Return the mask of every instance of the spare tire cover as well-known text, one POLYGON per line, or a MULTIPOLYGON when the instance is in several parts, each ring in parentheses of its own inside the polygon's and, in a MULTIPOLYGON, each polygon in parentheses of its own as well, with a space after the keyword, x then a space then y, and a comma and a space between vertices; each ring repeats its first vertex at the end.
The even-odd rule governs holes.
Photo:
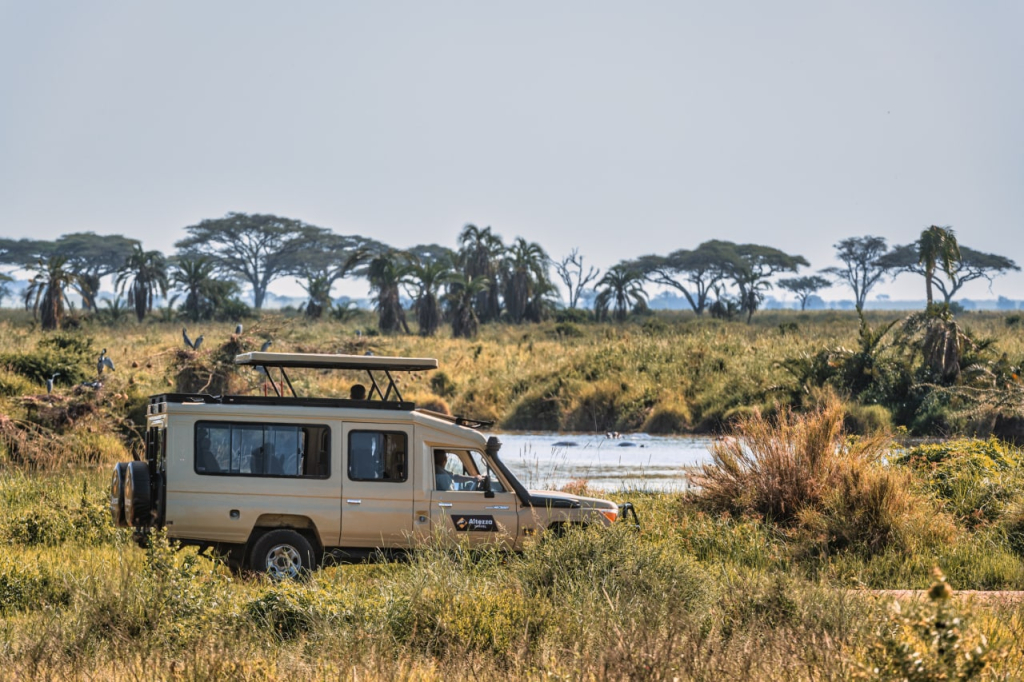
POLYGON ((120 462, 114 465, 110 488, 110 507, 113 524, 117 527, 126 527, 127 525, 125 514, 125 480, 128 463, 124 462, 120 462))
POLYGON ((150 475, 148 463, 140 461, 133 461, 128 464, 125 480, 125 517, 128 524, 133 527, 149 526, 152 521, 150 513, 151 508, 150 485, 150 475))

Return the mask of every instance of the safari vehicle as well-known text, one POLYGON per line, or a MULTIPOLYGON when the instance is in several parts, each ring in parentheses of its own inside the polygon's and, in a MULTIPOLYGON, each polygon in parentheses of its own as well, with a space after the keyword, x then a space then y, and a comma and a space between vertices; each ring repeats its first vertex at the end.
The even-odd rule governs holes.
POLYGON ((235 363, 262 371, 274 394, 266 396, 167 394, 149 398, 144 460, 116 464, 111 483, 110 507, 114 524, 133 528, 136 540, 143 545, 150 530, 164 528, 169 538, 223 554, 231 565, 291 578, 327 559, 353 559, 380 551, 401 552, 437 538, 477 544, 499 543, 517 551, 527 538, 573 525, 610 524, 628 515, 637 520, 632 506, 558 492, 526 490, 499 458, 500 440, 477 432, 485 423, 417 408, 402 397, 392 373, 437 369, 436 359, 316 354, 254 352, 236 356, 235 363), (362 399, 298 397, 285 370, 365 370, 370 388, 362 399), (282 381, 270 381, 276 370, 282 381))

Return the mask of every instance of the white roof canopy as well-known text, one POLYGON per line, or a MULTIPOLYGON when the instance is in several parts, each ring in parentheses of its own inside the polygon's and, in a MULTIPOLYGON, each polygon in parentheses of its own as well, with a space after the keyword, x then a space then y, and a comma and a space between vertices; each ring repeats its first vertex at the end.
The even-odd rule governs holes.
POLYGON ((356 370, 404 371, 420 371, 438 368, 438 361, 433 358, 415 358, 334 354, 251 352, 235 356, 235 364, 266 367, 356 370))

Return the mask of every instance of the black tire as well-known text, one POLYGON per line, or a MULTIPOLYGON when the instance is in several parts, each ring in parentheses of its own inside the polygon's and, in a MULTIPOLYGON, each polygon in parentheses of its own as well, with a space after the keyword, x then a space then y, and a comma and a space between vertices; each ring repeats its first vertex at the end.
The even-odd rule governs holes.
POLYGON ((316 558, 311 542, 296 531, 286 529, 270 530, 259 537, 253 546, 249 561, 249 568, 255 572, 266 574, 273 579, 278 580, 299 578, 314 570, 316 566, 316 558))
POLYGON ((125 480, 128 463, 121 462, 114 465, 110 488, 110 506, 112 521, 115 527, 128 527, 125 515, 125 480))
POLYGON ((125 500, 124 505, 125 519, 129 526, 137 528, 149 526, 152 522, 151 513, 150 474, 148 464, 140 461, 132 461, 128 465, 125 477, 124 496, 125 500))

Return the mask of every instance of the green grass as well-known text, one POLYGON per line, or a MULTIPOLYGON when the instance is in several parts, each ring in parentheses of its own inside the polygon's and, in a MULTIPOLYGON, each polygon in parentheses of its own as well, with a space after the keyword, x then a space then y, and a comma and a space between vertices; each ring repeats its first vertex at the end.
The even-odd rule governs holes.
MULTIPOLYGON (((811 501, 796 514, 778 514, 743 497, 744 485, 718 507, 694 494, 614 493, 639 505, 644 530, 583 531, 528 547, 521 555, 427 548, 405 562, 329 567, 293 585, 232 574, 225 566, 190 549, 177 551, 159 539, 145 551, 109 523, 105 504, 110 462, 130 459, 146 395, 212 376, 236 389, 261 390, 255 372, 224 373, 233 351, 257 349, 267 335, 275 339, 274 350, 438 356, 444 373, 413 375, 401 384, 404 395, 521 428, 700 430, 719 428, 762 409, 769 438, 786 403, 809 409, 836 399, 827 389, 794 400, 793 375, 780 366, 780 359, 856 343, 860 326, 852 313, 759 313, 751 326, 671 314, 620 325, 551 323, 518 327, 487 325, 475 341, 354 335, 374 324, 367 315, 348 323, 302 323, 282 315, 266 315, 233 341, 229 324, 203 326, 206 344, 200 354, 181 353, 180 325, 151 323, 108 328, 87 323, 75 333, 82 344, 54 343, 16 314, 0 321, 0 357, 32 355, 0 369, 0 540, 7 550, 0 571, 0 670, 9 678, 350 679, 550 679, 890 679, 905 676, 917 660, 931 676, 971 673, 967 652, 989 662, 981 677, 1024 678, 1024 621, 1019 605, 902 602, 900 609, 861 588, 929 588, 939 567, 954 589, 1024 589, 1024 453, 997 441, 963 439, 896 449, 880 460, 820 460, 819 482, 802 480, 790 499, 811 501), (105 346, 118 366, 98 394, 61 383, 49 399, 38 377, 49 362, 69 362, 91 378, 93 354, 105 346), (933 645, 941 623, 954 621, 949 648, 943 655, 933 645)), ((1024 339, 1001 315, 983 314, 962 318, 1017 363, 1024 357, 1024 339)), ((311 373, 292 376, 299 393, 342 396, 359 375, 311 373)), ((893 416, 874 405, 847 405, 837 421, 867 432, 885 428, 893 416)), ((890 318, 878 313, 868 320, 874 326, 890 318)))

